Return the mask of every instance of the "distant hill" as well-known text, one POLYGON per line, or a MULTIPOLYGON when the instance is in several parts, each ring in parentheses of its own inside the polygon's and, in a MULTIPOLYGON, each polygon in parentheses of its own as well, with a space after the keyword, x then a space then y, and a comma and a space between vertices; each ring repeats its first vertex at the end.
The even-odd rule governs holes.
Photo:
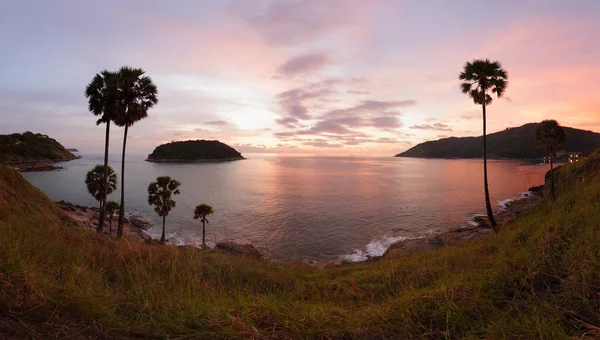
MULTIPOLYGON (((488 135, 487 140, 488 158, 505 159, 536 159, 547 155, 544 151, 535 147, 534 134, 539 123, 530 123, 522 126, 508 129, 488 135)), ((435 141, 428 141, 420 144, 402 153, 396 155, 396 157, 437 158, 481 158, 483 154, 483 136, 477 137, 454 137, 446 138, 435 141)), ((563 127, 565 131, 567 140, 565 149, 570 152, 581 152, 585 155, 589 155, 593 151, 600 148, 600 134, 594 132, 566 127, 563 127)))
POLYGON ((225 144, 215 140, 212 141, 202 140, 179 141, 160 145, 149 155, 147 161, 154 162, 206 162, 225 161, 240 160, 245 158, 237 150, 225 144))
POLYGON ((77 157, 67 150, 57 141, 45 135, 33 133, 28 131, 22 134, 16 133, 8 135, 0 135, 0 163, 14 163, 27 162, 50 161, 63 161, 76 159, 77 157))

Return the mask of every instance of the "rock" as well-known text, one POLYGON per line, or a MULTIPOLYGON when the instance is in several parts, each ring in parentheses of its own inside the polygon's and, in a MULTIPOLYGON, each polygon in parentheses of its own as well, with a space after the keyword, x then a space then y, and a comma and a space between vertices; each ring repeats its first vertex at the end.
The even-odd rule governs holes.
POLYGON ((216 244, 216 249, 226 253, 238 256, 253 258, 258 259, 262 259, 263 255, 251 244, 238 244, 234 242, 220 242, 216 244))
POLYGON ((149 230, 154 224, 154 223, 144 217, 142 214, 138 213, 132 213, 129 217, 127 222, 125 223, 129 223, 131 224, 138 228, 145 230, 149 230))
POLYGON ((541 185, 539 186, 530 187, 528 190, 528 191, 534 194, 538 194, 541 195, 543 193, 544 185, 541 185))

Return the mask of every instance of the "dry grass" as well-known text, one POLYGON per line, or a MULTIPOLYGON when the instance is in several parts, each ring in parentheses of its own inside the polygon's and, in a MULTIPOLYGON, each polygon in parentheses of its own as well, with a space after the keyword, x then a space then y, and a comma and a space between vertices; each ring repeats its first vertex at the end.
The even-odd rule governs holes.
POLYGON ((596 155, 560 173, 560 194, 556 202, 545 201, 531 213, 499 233, 488 238, 427 252, 375 262, 320 269, 299 264, 279 267, 261 261, 186 248, 151 246, 128 240, 117 241, 68 226, 52 203, 14 171, 0 167, 0 335, 45 334, 37 337, 108 338, 141 337, 183 339, 208 338, 222 339, 313 338, 335 339, 424 338, 540 338, 597 337, 600 318, 600 156, 596 155))

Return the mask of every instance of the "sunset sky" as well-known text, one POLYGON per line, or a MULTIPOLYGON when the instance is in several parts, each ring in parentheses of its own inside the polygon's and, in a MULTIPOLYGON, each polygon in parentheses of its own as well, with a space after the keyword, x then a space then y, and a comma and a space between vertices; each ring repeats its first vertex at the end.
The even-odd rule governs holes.
MULTIPOLYGON (((148 154, 158 144, 174 140, 217 139, 245 153, 260 152, 332 155, 393 155, 423 141, 450 136, 481 135, 481 109, 460 93, 458 76, 464 63, 478 57, 499 60, 510 75, 506 97, 495 101, 489 109, 488 132, 550 118, 557 119, 562 125, 600 132, 600 0, 507 0, 503 1, 439 0, 279 0, 91 1, 3 0, 0 5, 0 134, 31 130, 50 135, 67 147, 98 153, 103 151, 104 126, 95 126, 96 117, 88 112, 84 89, 95 73, 105 69, 114 70, 124 65, 143 68, 159 87, 159 102, 146 119, 131 128, 128 151, 148 154)), ((122 129, 113 129, 111 150, 118 151, 122 140, 122 129)))

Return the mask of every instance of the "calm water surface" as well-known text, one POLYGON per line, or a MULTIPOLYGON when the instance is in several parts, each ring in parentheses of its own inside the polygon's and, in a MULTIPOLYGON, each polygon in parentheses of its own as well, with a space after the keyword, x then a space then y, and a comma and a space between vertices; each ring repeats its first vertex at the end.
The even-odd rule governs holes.
MULTIPOLYGON (((215 211, 207 227, 207 238, 212 242, 226 240, 254 244, 276 260, 298 260, 311 259, 322 262, 336 260, 351 254, 353 259, 364 259, 365 255, 379 255, 392 243, 404 237, 416 237, 433 231, 466 224, 468 215, 485 212, 481 160, 432 160, 403 158, 315 157, 297 157, 249 155, 247 160, 212 164, 161 164, 145 162, 143 156, 128 156, 126 171, 126 211, 138 211, 157 224, 149 233, 155 236, 160 236, 162 222, 147 203, 147 185, 158 176, 168 175, 182 182, 181 195, 174 197, 178 204, 167 218, 167 236, 173 243, 198 244, 201 240, 201 223, 192 218, 194 207, 202 202, 212 205, 215 211)), ((54 200, 66 200, 76 204, 96 206, 97 202, 88 194, 84 182, 85 175, 94 165, 102 163, 102 156, 82 154, 82 159, 60 164, 65 168, 57 172, 25 173, 25 177, 54 200)), ((490 161, 488 168, 492 203, 498 210, 501 200, 518 196, 530 186, 541 184, 548 167, 515 161, 490 161)), ((109 163, 113 168, 120 169, 120 162, 115 159, 109 163)), ((108 198, 119 202, 118 192, 108 198)))

